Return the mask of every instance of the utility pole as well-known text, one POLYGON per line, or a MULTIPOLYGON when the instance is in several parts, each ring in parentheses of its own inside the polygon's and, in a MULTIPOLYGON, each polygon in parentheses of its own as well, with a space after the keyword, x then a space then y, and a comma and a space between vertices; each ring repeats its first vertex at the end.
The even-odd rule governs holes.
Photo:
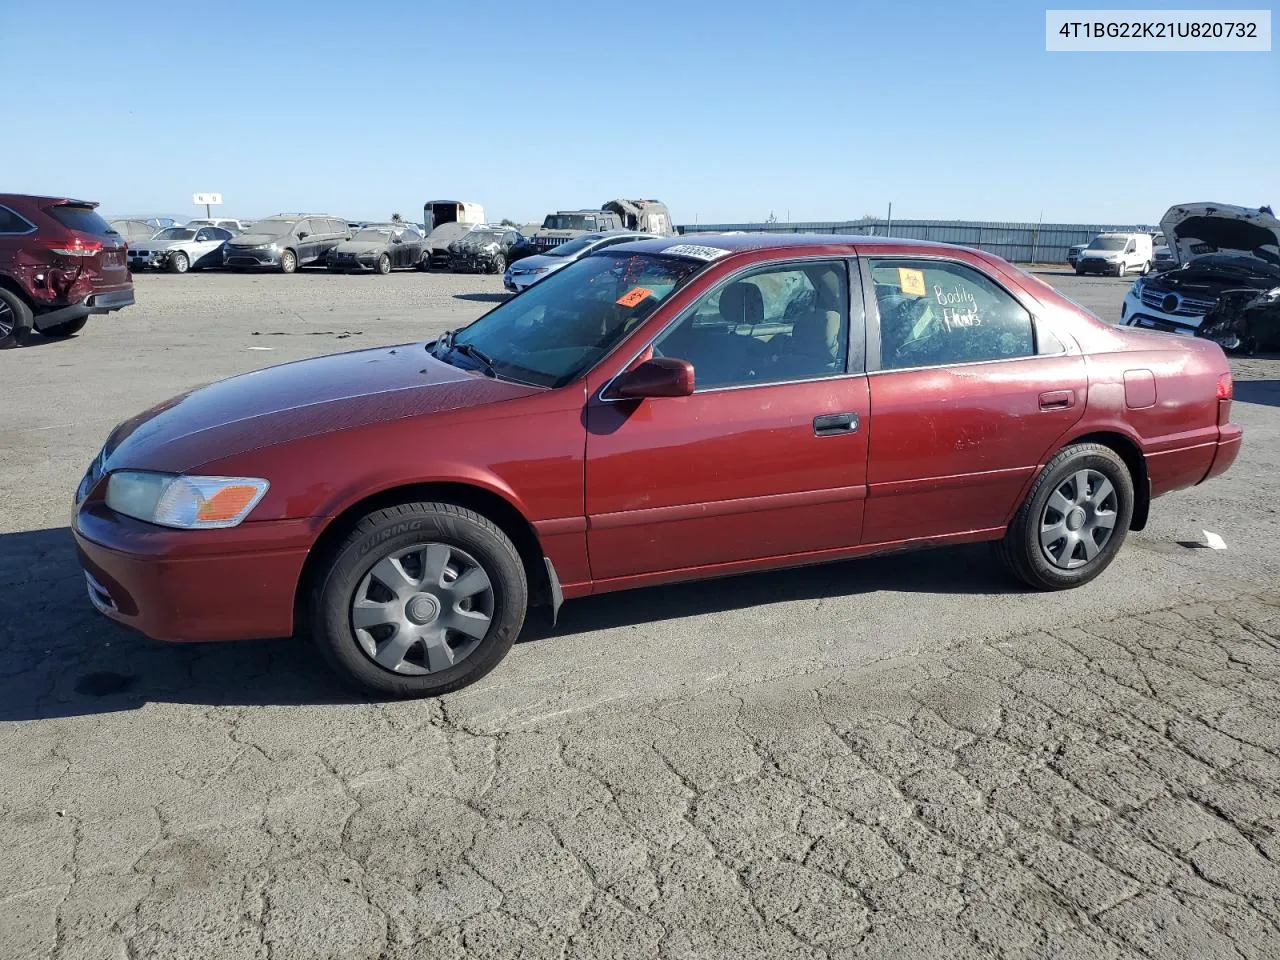
POLYGON ((886 225, 886 236, 889 236, 891 232, 892 218, 892 202, 890 201, 888 205, 888 209, 886 225))

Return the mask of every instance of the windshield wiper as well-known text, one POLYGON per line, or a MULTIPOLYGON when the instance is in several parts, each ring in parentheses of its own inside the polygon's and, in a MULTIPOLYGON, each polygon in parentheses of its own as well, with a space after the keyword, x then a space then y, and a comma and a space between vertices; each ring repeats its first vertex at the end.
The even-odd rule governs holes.
POLYGON ((491 377, 497 377, 494 361, 484 352, 470 343, 453 344, 451 339, 450 345, 452 349, 469 357, 482 364, 486 374, 491 377))

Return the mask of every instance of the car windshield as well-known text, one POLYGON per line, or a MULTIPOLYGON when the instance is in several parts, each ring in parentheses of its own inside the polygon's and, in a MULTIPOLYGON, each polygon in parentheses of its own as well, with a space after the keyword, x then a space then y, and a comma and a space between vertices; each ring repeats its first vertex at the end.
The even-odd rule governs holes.
POLYGON ((390 228, 375 229, 367 228, 359 231, 352 237, 352 241, 367 242, 377 242, 386 243, 390 238, 392 232, 390 228))
POLYGON ((291 220, 277 220, 269 219, 256 222, 251 229, 251 233, 270 236, 285 236, 291 232, 296 222, 291 220))
POLYGON ((670 294, 704 265, 698 262, 650 255, 603 254, 582 258, 499 306, 455 335, 454 345, 469 344, 492 360, 496 375, 543 387, 563 387, 591 368, 652 313, 670 294))
POLYGON ((160 241, 174 241, 189 240, 195 238, 195 231, 191 229, 172 227, 158 232, 153 239, 160 241))
POLYGON ((1094 250, 1112 251, 1124 249, 1126 242, 1124 238, 1114 237, 1097 237, 1089 244, 1087 249, 1094 250))
POLYGON ((590 235, 576 238, 547 251, 547 256, 562 257, 570 257, 579 254, 601 239, 600 235, 590 235))
POLYGON ((590 229, 596 226, 595 217, 589 218, 585 215, 547 215, 542 226, 546 229, 555 229, 560 230, 564 229, 583 230, 590 229))

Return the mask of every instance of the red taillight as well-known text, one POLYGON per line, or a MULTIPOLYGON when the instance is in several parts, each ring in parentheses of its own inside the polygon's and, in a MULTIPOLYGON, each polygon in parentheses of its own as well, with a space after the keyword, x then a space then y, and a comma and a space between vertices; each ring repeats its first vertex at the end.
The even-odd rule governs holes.
POLYGON ((1231 374, 1228 372, 1221 375, 1217 382, 1217 399, 1222 400, 1230 400, 1233 396, 1233 380, 1231 374))
POLYGON ((43 240, 43 245, 52 252, 59 255, 69 257, 92 257, 102 252, 104 246, 101 241, 84 239, 77 236, 70 239, 43 240))

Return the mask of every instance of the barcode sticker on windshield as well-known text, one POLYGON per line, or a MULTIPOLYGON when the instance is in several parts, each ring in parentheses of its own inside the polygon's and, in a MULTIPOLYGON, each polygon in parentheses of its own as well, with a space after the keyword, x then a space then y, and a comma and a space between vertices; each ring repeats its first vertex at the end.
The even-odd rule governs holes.
POLYGON ((653 295, 653 290, 642 287, 635 287, 616 300, 616 304, 629 308, 634 307, 647 298, 653 295))
POLYGON ((922 270, 907 268, 898 268, 900 287, 903 294, 910 296, 926 296, 926 289, 922 270))

